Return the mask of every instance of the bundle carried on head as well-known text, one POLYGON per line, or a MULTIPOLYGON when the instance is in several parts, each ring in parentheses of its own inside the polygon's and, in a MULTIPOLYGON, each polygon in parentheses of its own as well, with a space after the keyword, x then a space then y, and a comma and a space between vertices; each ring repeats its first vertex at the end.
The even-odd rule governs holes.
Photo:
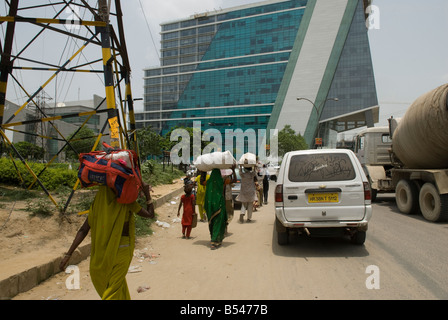
POLYGON ((227 169, 231 167, 237 163, 231 152, 227 150, 228 151, 222 152, 216 152, 204 154, 198 157, 194 162, 194 164, 199 171, 205 172, 210 171, 214 169, 227 169))
POLYGON ((242 155, 238 163, 244 167, 252 167, 256 166, 257 162, 256 159, 256 155, 252 153, 246 153, 242 155))
POLYGON ((104 143, 105 151, 94 151, 87 153, 82 153, 79 155, 80 167, 78 172, 78 176, 82 187, 88 187, 98 185, 104 185, 110 187, 116 194, 118 203, 132 203, 137 199, 139 191, 142 186, 142 180, 138 165, 138 161, 137 154, 132 150, 115 149, 104 143))

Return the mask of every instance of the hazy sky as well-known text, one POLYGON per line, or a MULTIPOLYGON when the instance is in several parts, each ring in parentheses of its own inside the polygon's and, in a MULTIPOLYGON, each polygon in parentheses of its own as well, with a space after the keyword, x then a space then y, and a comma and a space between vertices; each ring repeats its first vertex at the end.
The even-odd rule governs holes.
POLYGON ((448 30, 448 1, 442 0, 428 0, 423 2, 415 0, 377 0, 373 2, 380 8, 380 30, 369 30, 369 36, 381 115, 390 114, 389 109, 396 109, 398 113, 403 114, 408 104, 424 93, 440 85, 448 82, 448 42, 445 35, 448 30))
MULTIPOLYGON (((380 9, 379 29, 370 29, 369 35, 380 110, 380 124, 386 124, 385 120, 392 115, 397 117, 402 116, 410 103, 422 94, 440 85, 448 82, 448 43, 446 35, 448 28, 448 0, 373 0, 373 4, 380 9)), ((151 66, 159 66, 160 44, 160 23, 188 17, 194 14, 258 2, 256 0, 122 0, 126 38, 132 71, 132 90, 134 98, 143 97, 143 68, 151 66)), ((81 88, 81 84, 72 83, 71 93, 65 96, 66 100, 91 99, 94 86, 89 90, 81 88)), ((38 55, 50 54, 51 50, 51 38, 44 38, 44 47, 38 55)), ((40 81, 45 81, 50 74, 40 75, 31 74, 25 77, 39 77, 40 81)), ((104 96, 104 88, 100 82, 96 93, 104 96)), ((142 110, 142 101, 136 101, 136 109, 142 110)), ((10 89, 8 85, 8 99, 12 100, 10 89)), ((5 9, 2 4, 2 16, 5 9)))
MULTIPOLYGON (((446 34, 448 30, 448 0, 374 0, 373 4, 378 7, 380 15, 379 29, 369 29, 369 36, 378 96, 380 107, 380 124, 386 124, 386 119, 393 115, 397 117, 403 115, 409 104, 422 94, 440 85, 448 82, 448 43, 446 34)), ((192 14, 256 2, 255 0, 169 0, 141 0, 158 50, 160 49, 160 23, 187 17, 192 14)), ((129 0, 133 5, 128 5, 125 12, 134 24, 126 23, 126 30, 129 36, 128 48, 131 53, 131 58, 134 76, 134 92, 138 93, 142 92, 142 68, 150 66, 159 66, 158 54, 150 37, 142 37, 149 34, 144 15, 141 11, 139 0, 129 0)))

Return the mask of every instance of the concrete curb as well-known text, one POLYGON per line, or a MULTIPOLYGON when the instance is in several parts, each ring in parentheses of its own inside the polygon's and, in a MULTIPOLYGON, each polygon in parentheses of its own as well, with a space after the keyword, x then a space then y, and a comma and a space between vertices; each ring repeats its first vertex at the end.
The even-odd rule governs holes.
POLYGON ((179 195, 183 193, 184 188, 183 186, 178 189, 173 191, 170 193, 165 195, 158 199, 154 200, 154 208, 156 209, 161 206, 169 200, 174 197, 179 195))
MULTIPOLYGON (((5 300, 10 299, 19 294, 27 291, 56 274, 60 272, 59 268, 59 264, 62 258, 62 256, 58 254, 51 258, 49 262, 33 267, 4 279, 0 279, 0 300, 5 300)), ((79 246, 72 256, 70 263, 73 265, 78 264, 90 256, 90 243, 79 246)), ((154 207, 157 208, 161 206, 167 201, 183 192, 183 187, 180 188, 175 190, 170 193, 165 195, 158 199, 154 200, 154 207)))

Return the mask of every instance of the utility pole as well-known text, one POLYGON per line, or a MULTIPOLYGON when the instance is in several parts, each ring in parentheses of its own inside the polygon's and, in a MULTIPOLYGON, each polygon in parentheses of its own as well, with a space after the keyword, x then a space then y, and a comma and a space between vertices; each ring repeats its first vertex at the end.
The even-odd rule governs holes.
MULTIPOLYGON (((68 146, 76 153, 77 152, 58 127, 65 119, 75 117, 88 117, 77 131, 87 124, 91 116, 104 112, 108 113, 107 120, 103 124, 92 149, 97 147, 109 127, 110 146, 138 150, 135 119, 130 83, 130 66, 125 41, 120 0, 104 0, 92 1, 94 5, 84 0, 56 1, 50 4, 46 0, 34 1, 32 6, 25 4, 21 8, 18 0, 3 1, 9 9, 4 16, 0 15, 1 32, 0 51, 0 141, 9 146, 24 164, 29 172, 34 177, 34 181, 29 187, 36 182, 40 185, 55 205, 59 207, 39 178, 40 174, 50 166, 53 160, 68 146), (99 74, 103 73, 105 92, 106 109, 99 110, 103 103, 99 104, 92 112, 76 112, 72 114, 54 115, 46 115, 45 97, 44 88, 55 79, 58 74, 66 72, 99 74), (35 174, 5 134, 5 130, 11 130, 16 126, 26 126, 24 132, 30 134, 35 144, 44 145, 43 139, 63 141, 63 147, 57 145, 58 151, 39 174, 35 174), (44 31, 49 35, 56 34, 66 36, 76 43, 77 47, 71 56, 65 62, 53 61, 51 56, 45 57, 45 61, 39 61, 37 57, 26 57, 27 49, 44 31), (27 99, 8 119, 4 119, 7 87, 7 83, 12 78, 26 95, 27 99), (28 91, 14 74, 17 70, 38 71, 52 71, 52 75, 36 91, 28 91), (15 23, 32 23, 40 28, 28 43, 16 49, 18 53, 12 54, 15 43, 21 45, 23 41, 16 41, 17 37, 26 35, 15 32, 15 23), (77 64, 74 59, 84 51, 87 46, 95 46, 102 51, 87 59, 86 63, 77 64), (35 108, 36 117, 14 121, 12 120, 26 108, 35 108), (128 106, 131 132, 126 129, 126 111, 122 103, 121 92, 125 92, 128 106), (16 66, 14 61, 21 58, 38 66, 16 66), (39 17, 24 17, 18 13, 23 9, 32 9, 26 12, 39 14, 39 17), (86 36, 72 30, 80 28, 86 29, 86 36), (83 20, 76 12, 83 9, 83 20), (50 131, 46 133, 41 130, 47 130, 47 124, 51 125, 50 131), (38 10, 50 6, 54 10, 38 10), (116 13, 111 12, 113 2, 116 13), (95 67, 101 61, 104 66, 95 67), (58 133, 56 137, 52 137, 54 132, 58 133), (70 13, 69 18, 63 13, 70 13), (115 21, 118 27, 115 31, 115 21), (125 91, 121 88, 125 84, 125 91)), ((79 185, 78 181, 73 188, 72 193, 63 210, 65 212, 72 196, 79 185)), ((63 41, 55 41, 54 51, 57 45, 63 45, 63 41)), ((82 88, 78 87, 78 101, 82 88)))
POLYGON ((113 73, 111 47, 111 40, 109 26, 109 5, 107 0, 98 0, 99 14, 99 18, 107 25, 103 27, 98 27, 100 31, 101 37, 102 54, 105 85, 106 101, 108 112, 108 120, 110 132, 110 145, 113 147, 120 147, 120 142, 119 138, 120 134, 119 129, 119 121, 116 106, 113 73))
POLYGON ((34 132, 40 141, 35 141, 35 146, 40 145, 44 151, 44 160, 49 160, 48 157, 49 154, 48 149, 48 141, 47 137, 50 135, 50 123, 41 121, 44 119, 44 114, 46 114, 46 110, 48 105, 46 101, 54 100, 50 96, 49 97, 43 89, 36 98, 35 101, 36 105, 34 107, 35 115, 35 119, 40 119, 40 121, 35 124, 34 132))
MULTIPOLYGON (((6 28, 6 32, 4 42, 4 46, 2 50, 1 58, 0 63, 0 130, 4 130, 1 127, 3 124, 4 111, 5 107, 8 76, 12 69, 11 54, 13 43, 15 27, 15 21, 7 22, 6 28)), ((18 0, 13 0, 10 5, 9 12, 9 16, 16 16, 18 7, 18 0)))

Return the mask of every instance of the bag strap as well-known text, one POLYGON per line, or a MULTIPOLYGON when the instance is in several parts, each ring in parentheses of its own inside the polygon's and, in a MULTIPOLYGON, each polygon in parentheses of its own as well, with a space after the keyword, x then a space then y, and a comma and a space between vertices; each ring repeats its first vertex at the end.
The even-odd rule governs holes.
POLYGON ((122 150, 128 153, 131 164, 131 168, 133 173, 137 178, 140 182, 141 187, 143 187, 143 181, 141 175, 137 174, 136 169, 135 171, 135 167, 134 160, 132 154, 129 150, 122 150))

